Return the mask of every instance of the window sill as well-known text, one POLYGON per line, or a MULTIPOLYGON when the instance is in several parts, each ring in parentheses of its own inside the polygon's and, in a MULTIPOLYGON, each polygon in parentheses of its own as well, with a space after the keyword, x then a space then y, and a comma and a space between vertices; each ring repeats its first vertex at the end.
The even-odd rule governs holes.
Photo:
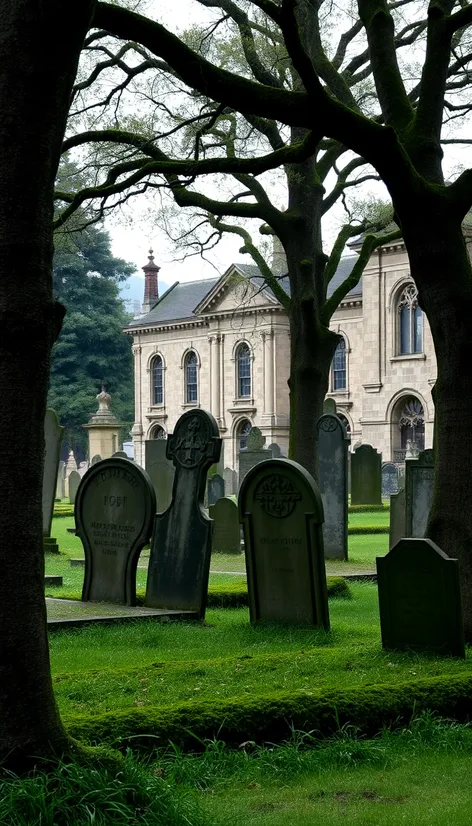
POLYGON ((240 397, 233 399, 233 407, 252 407, 254 404, 254 400, 252 397, 248 396, 249 397, 240 397))
POLYGON ((347 389, 339 389, 335 390, 331 390, 328 394, 328 398, 337 397, 345 397, 343 398, 349 397, 349 390, 347 389))
POLYGON ((199 408, 201 406, 199 402, 190 402, 182 404, 182 409, 186 409, 186 410, 190 409, 199 408))
POLYGON ((402 354, 390 358, 390 362, 399 362, 413 360, 426 360, 426 354, 424 352, 420 353, 402 354))

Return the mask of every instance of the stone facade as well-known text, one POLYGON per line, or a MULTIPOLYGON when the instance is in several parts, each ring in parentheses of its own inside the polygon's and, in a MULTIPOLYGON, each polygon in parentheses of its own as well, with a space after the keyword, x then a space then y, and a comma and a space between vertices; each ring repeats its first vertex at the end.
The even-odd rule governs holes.
MULTIPOLYGON (((242 431, 250 425, 260 427, 267 444, 277 442, 286 456, 288 451, 289 407, 287 383, 290 353, 288 317, 269 290, 264 289, 256 266, 232 265, 221 278, 175 285, 167 291, 147 314, 133 320, 125 330, 134 338, 135 380, 135 424, 133 430, 136 461, 144 466, 144 440, 163 437, 172 432, 180 415, 188 408, 199 407, 211 411, 217 420, 223 442, 224 467, 236 467, 242 431), (188 383, 192 384, 196 374, 196 387, 190 388, 190 402, 188 383)), ((419 450, 433 446, 433 407, 431 391, 436 375, 436 363, 429 325, 416 303, 416 293, 410 277, 408 257, 401 241, 375 251, 366 267, 361 284, 350 292, 333 316, 331 328, 342 335, 344 343, 335 375, 334 364, 329 395, 336 401, 337 411, 350 431, 352 449, 359 442, 372 444, 383 456, 383 461, 403 461, 407 437, 418 443, 419 450)), ((357 256, 353 254, 343 261, 332 288, 349 273, 357 256)))

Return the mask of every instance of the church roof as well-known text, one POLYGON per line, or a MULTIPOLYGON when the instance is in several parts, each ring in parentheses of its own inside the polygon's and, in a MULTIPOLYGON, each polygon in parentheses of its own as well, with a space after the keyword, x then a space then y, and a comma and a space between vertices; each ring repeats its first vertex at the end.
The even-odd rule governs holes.
MULTIPOLYGON (((125 329, 131 329, 146 326, 157 326, 173 322, 189 321, 198 317, 195 310, 220 281, 221 277, 181 283, 177 282, 164 293, 148 313, 132 320, 125 329)), ((356 253, 341 259, 337 270, 328 287, 328 298, 337 287, 348 277, 358 257, 356 253)), ((246 276, 257 289, 267 291, 273 299, 273 293, 266 285, 257 265, 237 263, 233 265, 242 275, 246 276)), ((362 293, 362 280, 349 292, 346 298, 362 298, 362 293)), ((290 284, 287 274, 278 276, 282 288, 290 295, 290 284)))

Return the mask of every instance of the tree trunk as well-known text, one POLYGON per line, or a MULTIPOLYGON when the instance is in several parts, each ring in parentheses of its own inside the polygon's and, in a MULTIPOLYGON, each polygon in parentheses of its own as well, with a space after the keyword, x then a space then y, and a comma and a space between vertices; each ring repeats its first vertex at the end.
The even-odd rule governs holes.
POLYGON ((449 215, 447 208, 439 211, 433 205, 422 206, 421 214, 426 216, 424 224, 412 223, 410 227, 403 224, 404 236, 411 264, 411 272, 419 291, 419 302, 428 317, 434 342, 438 367, 437 378, 434 388, 435 418, 435 487, 427 534, 448 556, 459 559, 464 620, 466 639, 472 642, 472 430, 470 425, 472 405, 472 271, 459 220, 449 215))
POLYGON ((52 236, 53 188, 80 49, 91 18, 92 0, 70 0, 66 11, 61 0, 0 0, 2 31, 0 45, 0 279, 0 425, 3 462, 0 481, 0 762, 19 771, 31 765, 31 759, 63 752, 68 742, 56 708, 50 675, 45 604, 41 501, 44 442, 43 428, 52 344, 59 333, 64 310, 52 300, 52 236))

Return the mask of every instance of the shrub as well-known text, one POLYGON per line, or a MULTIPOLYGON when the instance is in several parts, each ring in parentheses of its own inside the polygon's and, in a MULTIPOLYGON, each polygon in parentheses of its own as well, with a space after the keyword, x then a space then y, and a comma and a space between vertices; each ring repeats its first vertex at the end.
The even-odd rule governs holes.
POLYGON ((360 535, 383 534, 389 534, 389 526, 373 525, 364 525, 362 526, 354 526, 348 528, 348 535, 360 535))
POLYGON ((349 513, 372 512, 385 512, 390 510, 390 504, 383 504, 381 505, 350 505, 348 509, 349 513))

